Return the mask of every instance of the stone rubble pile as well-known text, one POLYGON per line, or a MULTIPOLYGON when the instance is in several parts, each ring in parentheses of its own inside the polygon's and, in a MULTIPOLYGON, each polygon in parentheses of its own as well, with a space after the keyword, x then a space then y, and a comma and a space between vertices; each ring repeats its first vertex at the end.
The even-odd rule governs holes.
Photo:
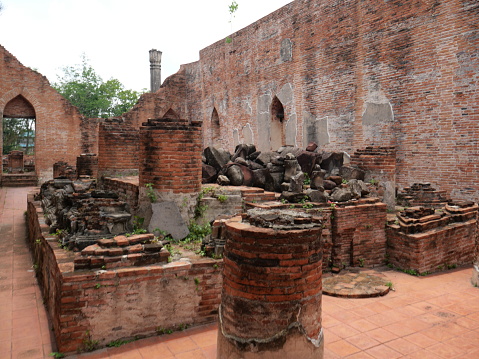
POLYGON ((430 183, 414 183, 411 187, 406 187, 401 191, 397 195, 397 204, 401 206, 409 207, 414 206, 419 206, 433 208, 440 208, 447 204, 448 200, 446 191, 441 191, 436 189, 432 187, 430 183))
POLYGON ((169 253, 163 246, 163 243, 155 238, 154 234, 139 234, 127 237, 122 235, 109 239, 104 238, 99 240, 95 243, 83 249, 80 256, 75 258, 74 263, 75 270, 102 268, 106 269, 134 266, 138 266, 159 263, 168 263, 169 253))
POLYGON ((442 209, 437 209, 421 207, 411 207, 404 210, 397 214, 397 223, 400 231, 406 234, 411 234, 424 232, 435 228, 442 227, 455 222, 464 222, 474 218, 477 214, 478 209, 478 205, 470 201, 449 201, 447 205, 442 209))
POLYGON ((127 232, 131 229, 130 224, 131 215, 129 212, 127 203, 118 199, 118 195, 114 192, 97 190, 95 180, 88 178, 81 178, 75 181, 68 179, 56 179, 45 182, 41 187, 39 195, 45 215, 46 224, 50 226, 51 233, 57 233, 61 236, 62 244, 70 249, 80 250, 94 243, 101 238, 109 237, 127 232))
POLYGON ((276 151, 257 151, 254 145, 241 144, 237 146, 233 155, 223 149, 211 146, 203 150, 202 183, 217 183, 221 185, 246 186, 258 187, 273 192, 281 193, 281 198, 289 202, 296 203, 306 200, 314 202, 344 202, 366 196, 370 192, 368 186, 363 182, 365 174, 361 169, 343 165, 345 154, 341 152, 330 152, 320 151, 315 143, 310 143, 305 150, 290 146, 282 147, 276 151))

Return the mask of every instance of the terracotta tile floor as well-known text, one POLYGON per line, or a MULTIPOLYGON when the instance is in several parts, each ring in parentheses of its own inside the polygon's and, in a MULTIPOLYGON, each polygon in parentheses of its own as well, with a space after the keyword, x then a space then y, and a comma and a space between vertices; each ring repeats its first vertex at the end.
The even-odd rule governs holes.
MULTIPOLYGON (((426 359, 479 358, 479 289, 470 285, 472 266, 425 277, 413 277, 400 272, 388 271, 382 273, 394 284, 395 290, 384 297, 364 299, 348 299, 323 296, 323 324, 325 339, 325 359, 344 358, 411 358, 426 359)), ((25 241, 25 227, 24 216, 27 188, 0 188, 0 358, 52 358, 49 354, 55 350, 40 292, 34 277, 31 259, 25 241)), ((216 346, 217 326, 213 324, 172 334, 140 340, 115 348, 101 349, 92 353, 68 356, 70 358, 130 358, 187 359, 216 358, 216 346)))

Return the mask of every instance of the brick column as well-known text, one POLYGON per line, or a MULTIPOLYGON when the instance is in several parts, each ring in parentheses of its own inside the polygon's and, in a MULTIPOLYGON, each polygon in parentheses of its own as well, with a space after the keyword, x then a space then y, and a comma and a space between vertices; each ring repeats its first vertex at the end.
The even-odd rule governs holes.
POLYGON ((189 193, 199 193, 201 186, 201 157, 202 143, 200 122, 194 122, 190 124, 185 121, 166 119, 154 119, 144 123, 140 130, 140 152, 139 183, 141 188, 150 182, 158 192, 189 193))
POLYGON ((282 210, 270 210, 252 209, 245 215, 242 222, 237 218, 226 223, 227 238, 224 255, 224 282, 219 317, 217 358, 239 358, 323 358, 323 336, 321 324, 322 266, 321 220, 306 213, 282 210))

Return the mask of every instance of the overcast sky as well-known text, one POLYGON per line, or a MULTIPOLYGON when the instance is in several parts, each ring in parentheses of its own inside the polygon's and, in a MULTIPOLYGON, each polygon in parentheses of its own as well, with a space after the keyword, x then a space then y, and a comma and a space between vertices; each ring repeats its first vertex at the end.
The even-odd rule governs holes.
POLYGON ((198 60, 200 50, 259 19, 292 1, 290 0, 237 0, 239 7, 235 17, 230 25, 228 7, 232 0, 52 0, 0 0, 4 8, 0 16, 0 43, 24 65, 36 69, 54 83, 62 67, 81 63, 81 53, 85 53, 96 72, 106 81, 111 77, 119 79, 128 89, 139 90, 149 87, 149 50, 153 48, 162 51, 162 80, 178 71, 180 64, 190 63, 198 60))

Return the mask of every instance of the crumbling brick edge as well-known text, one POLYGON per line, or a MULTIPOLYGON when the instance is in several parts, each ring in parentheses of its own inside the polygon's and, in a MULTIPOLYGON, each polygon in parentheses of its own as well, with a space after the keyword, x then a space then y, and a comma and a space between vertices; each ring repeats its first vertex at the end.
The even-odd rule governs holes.
POLYGON ((34 193, 29 193, 27 203, 28 243, 31 249, 34 267, 54 334, 58 352, 66 353, 81 351, 85 344, 97 343, 99 348, 115 340, 134 339, 157 335, 169 330, 210 323, 216 321, 221 297, 223 260, 207 258, 194 262, 182 260, 162 265, 122 268, 107 271, 103 270, 73 271, 73 260, 77 254, 61 248, 55 235, 49 233, 49 227, 45 222, 40 202, 34 200, 34 193))

